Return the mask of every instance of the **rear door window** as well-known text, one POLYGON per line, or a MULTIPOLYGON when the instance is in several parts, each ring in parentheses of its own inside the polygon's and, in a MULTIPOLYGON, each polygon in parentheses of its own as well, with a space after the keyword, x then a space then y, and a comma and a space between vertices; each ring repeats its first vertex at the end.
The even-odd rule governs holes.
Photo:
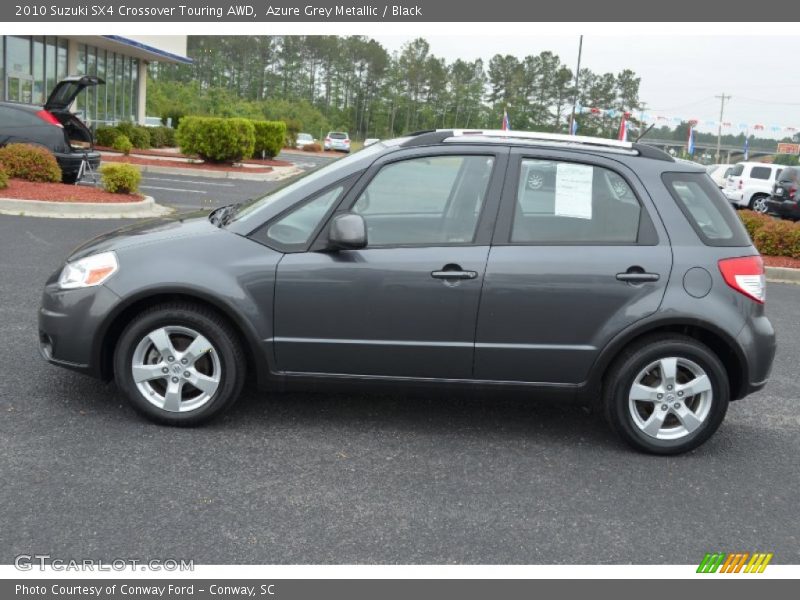
POLYGON ((750 242, 747 232, 729 203, 705 173, 663 173, 662 179, 681 210, 704 244, 711 246, 749 246, 750 242))
POLYGON ((754 179, 767 180, 771 179, 772 171, 771 167, 765 166, 766 167, 755 166, 752 167, 750 177, 754 179))

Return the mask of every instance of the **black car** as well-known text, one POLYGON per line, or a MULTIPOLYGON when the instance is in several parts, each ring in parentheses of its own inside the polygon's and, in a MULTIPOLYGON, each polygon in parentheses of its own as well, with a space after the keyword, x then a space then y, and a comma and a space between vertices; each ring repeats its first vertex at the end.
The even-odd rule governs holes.
POLYGON ((771 196, 766 202, 766 208, 767 212, 785 219, 790 219, 794 221, 800 220, 800 194, 797 193, 800 188, 800 168, 796 167, 787 167, 780 172, 773 187, 771 196))
POLYGON ((62 172, 62 182, 73 183, 78 179, 81 164, 84 159, 95 169, 100 165, 100 153, 94 150, 92 132, 69 108, 79 93, 87 87, 105 83, 102 79, 94 76, 70 76, 59 82, 53 90, 44 106, 29 105, 10 102, 0 102, 0 147, 12 143, 26 143, 44 146, 54 154, 62 172))

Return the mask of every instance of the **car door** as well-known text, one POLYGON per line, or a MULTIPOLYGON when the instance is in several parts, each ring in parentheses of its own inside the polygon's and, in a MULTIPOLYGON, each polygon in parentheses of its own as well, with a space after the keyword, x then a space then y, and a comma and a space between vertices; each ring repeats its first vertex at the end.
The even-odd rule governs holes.
POLYGON ((513 149, 502 204, 486 272, 476 332, 475 375, 476 379, 568 384, 584 383, 599 352, 615 334, 659 308, 671 270, 671 253, 667 236, 650 199, 636 176, 616 160, 565 152, 513 149))
POLYGON ((327 251, 325 228, 309 252, 287 253, 278 264, 275 300, 274 348, 278 370, 288 373, 425 378, 466 379, 472 376, 475 328, 481 287, 507 161, 508 149, 450 146, 401 150, 376 161, 342 201, 335 214, 352 211, 366 220, 369 241, 365 249, 327 251))

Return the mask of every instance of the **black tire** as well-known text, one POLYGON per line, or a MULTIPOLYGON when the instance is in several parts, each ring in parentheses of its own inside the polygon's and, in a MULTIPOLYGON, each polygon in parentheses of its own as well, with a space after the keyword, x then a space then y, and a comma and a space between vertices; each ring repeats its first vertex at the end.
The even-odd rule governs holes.
POLYGON ((676 334, 649 336, 629 347, 616 359, 606 374, 603 392, 604 412, 610 427, 627 443, 638 450, 659 455, 673 455, 687 452, 703 444, 718 428, 724 419, 730 399, 730 387, 725 367, 714 352, 705 345, 690 337, 676 334), (678 439, 668 440, 658 439, 647 434, 636 424, 629 408, 629 394, 635 379, 640 372, 653 362, 666 357, 684 358, 696 364, 705 372, 711 383, 710 408, 706 417, 695 430, 678 439))
POLYGON ((245 377, 245 358, 237 334, 226 321, 215 312, 205 307, 188 303, 169 303, 155 306, 146 310, 135 317, 124 330, 116 345, 114 355, 114 374, 117 385, 124 392, 133 408, 142 415, 158 423, 177 426, 192 426, 207 422, 232 406, 240 395, 245 377), (182 412, 170 412, 154 405, 144 396, 133 379, 132 366, 133 355, 140 342, 152 332, 162 327, 186 327, 201 334, 210 342, 218 358, 220 373, 218 386, 206 403, 193 410, 182 412))

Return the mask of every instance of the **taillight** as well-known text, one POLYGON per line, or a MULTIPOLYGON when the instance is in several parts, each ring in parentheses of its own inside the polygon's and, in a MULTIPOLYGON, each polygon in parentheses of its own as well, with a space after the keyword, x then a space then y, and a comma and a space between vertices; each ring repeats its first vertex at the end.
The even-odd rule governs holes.
POLYGON ((795 195, 797 191, 797 187, 795 186, 791 186, 788 193, 789 198, 794 199, 795 195))
POLYGON ((766 287, 764 265, 761 256, 751 256, 723 259, 718 262, 720 271, 727 284, 735 290, 759 303, 764 303, 766 287))
POLYGON ((325 142, 330 142, 331 140, 331 138, 327 137, 325 138, 325 142))
POLYGON ((349 144, 350 142, 350 140, 349 139, 345 139, 344 142, 345 143, 349 144))
POLYGON ((743 187, 743 180, 741 179, 739 179, 738 186, 739 189, 742 189, 743 187))
POLYGON ((38 117, 42 120, 50 124, 63 128, 63 124, 51 113, 44 109, 37 112, 36 115, 38 117))

